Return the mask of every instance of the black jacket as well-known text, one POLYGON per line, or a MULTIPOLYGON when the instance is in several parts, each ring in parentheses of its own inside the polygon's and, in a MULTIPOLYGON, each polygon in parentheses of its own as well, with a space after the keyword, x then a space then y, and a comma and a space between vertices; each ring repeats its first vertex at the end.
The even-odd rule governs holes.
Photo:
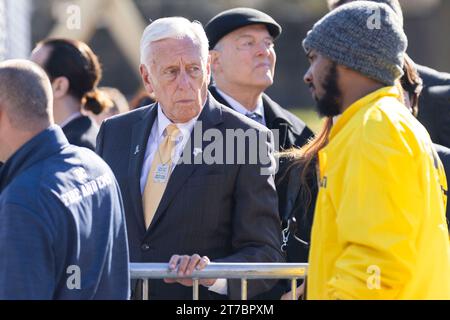
POLYGON ((94 151, 96 146, 96 140, 99 130, 97 125, 90 117, 86 116, 81 116, 71 121, 65 126, 62 129, 68 140, 70 144, 77 145, 75 146, 85 147, 94 151))
POLYGON ((424 88, 419 100, 419 110, 418 119, 425 127, 428 131, 433 142, 450 148, 450 74, 437 71, 423 66, 417 65, 417 68, 424 83, 424 88))
MULTIPOLYGON (((266 126, 271 130, 279 130, 279 150, 287 150, 293 147, 301 147, 306 144, 309 139, 313 136, 313 132, 308 128, 304 122, 272 100, 268 95, 263 94, 263 103, 266 122, 266 126)), ((215 87, 211 86, 209 90, 216 100, 227 107, 231 107, 227 101, 220 95, 215 87)))
MULTIPOLYGON (((449 184, 450 180, 449 181, 450 175, 450 149, 446 147, 437 144, 433 144, 443 165, 447 179, 447 184, 449 184)), ((450 207, 448 201, 446 211, 447 222, 450 228, 450 207)))
POLYGON ((279 208, 282 220, 285 227, 289 227, 290 234, 286 249, 287 261, 292 262, 308 262, 310 238, 316 201, 318 192, 317 180, 315 168, 315 163, 312 163, 308 169, 305 179, 306 187, 302 180, 303 166, 299 165, 291 160, 287 162, 291 165, 285 167, 279 172, 281 176, 277 189, 279 197, 279 208))
POLYGON ((426 87, 423 91, 419 103, 419 110, 418 119, 425 127, 429 133, 433 142, 450 148, 450 85, 446 85, 444 86, 436 86, 426 87))
POLYGON ((418 70, 419 74, 423 81, 424 87, 427 87, 443 85, 450 85, 450 73, 442 72, 440 72, 431 68, 424 66, 416 64, 417 72, 418 70))

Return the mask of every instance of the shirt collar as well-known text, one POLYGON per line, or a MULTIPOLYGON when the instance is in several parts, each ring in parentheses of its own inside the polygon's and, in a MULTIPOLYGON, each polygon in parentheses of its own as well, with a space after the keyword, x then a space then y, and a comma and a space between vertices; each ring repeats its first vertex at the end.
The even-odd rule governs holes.
POLYGON ((237 101, 233 98, 222 91, 218 88, 216 86, 216 89, 221 96, 227 101, 234 110, 244 115, 246 115, 250 113, 254 113, 259 115, 260 117, 264 119, 264 109, 262 96, 258 99, 256 107, 254 111, 250 111, 243 106, 237 101))
MULTIPOLYGON (((162 108, 160 104, 158 104, 158 109, 157 107, 158 113, 157 118, 158 130, 158 141, 161 137, 165 136, 165 129, 166 129, 168 125, 172 124, 172 121, 169 119, 167 117, 162 110, 162 108)), ((198 115, 189 121, 185 123, 177 123, 176 125, 184 137, 189 136, 191 136, 190 135, 195 124, 201 112, 198 115)))

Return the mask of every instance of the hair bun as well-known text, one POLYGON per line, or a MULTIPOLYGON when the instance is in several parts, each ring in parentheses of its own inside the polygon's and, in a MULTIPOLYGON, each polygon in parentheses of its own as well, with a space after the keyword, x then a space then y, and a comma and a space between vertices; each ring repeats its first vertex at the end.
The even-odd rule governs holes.
POLYGON ((96 88, 92 91, 89 92, 84 96, 83 101, 83 106, 85 110, 90 111, 96 115, 100 114, 101 113, 106 109, 111 108, 114 104, 108 96, 107 94, 96 88))

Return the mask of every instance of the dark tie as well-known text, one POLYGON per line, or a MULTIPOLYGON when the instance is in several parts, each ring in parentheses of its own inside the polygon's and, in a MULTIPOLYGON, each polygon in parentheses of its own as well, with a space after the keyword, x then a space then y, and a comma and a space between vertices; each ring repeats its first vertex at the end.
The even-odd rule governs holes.
POLYGON ((247 117, 263 125, 266 125, 263 123, 263 119, 262 116, 258 114, 253 112, 250 112, 246 114, 247 117))

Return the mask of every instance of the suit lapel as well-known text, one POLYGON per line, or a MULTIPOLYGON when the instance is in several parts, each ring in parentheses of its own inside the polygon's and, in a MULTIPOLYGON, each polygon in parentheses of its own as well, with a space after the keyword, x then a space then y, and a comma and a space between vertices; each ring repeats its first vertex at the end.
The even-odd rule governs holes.
POLYGON ((145 232, 145 226, 143 210, 142 197, 140 187, 140 178, 146 149, 149 136, 157 115, 157 106, 155 103, 144 115, 142 119, 135 123, 132 129, 132 135, 131 140, 128 172, 129 182, 130 194, 134 208, 134 212, 137 220, 142 227, 142 231, 145 232))
POLYGON ((194 127, 189 140, 186 145, 180 159, 189 160, 189 163, 179 163, 175 168, 168 182, 166 189, 150 226, 147 232, 147 236, 157 224, 159 220, 174 198, 178 193, 187 180, 195 171, 195 169, 202 165, 202 153, 194 154, 194 150, 199 149, 204 150, 205 146, 205 143, 202 138, 205 131, 218 125, 222 120, 221 107, 210 94, 206 103, 194 127), (197 139, 194 138, 195 132, 201 132, 201 137, 197 139))
POLYGON ((212 86, 209 89, 209 90, 211 94, 219 103, 224 105, 234 110, 225 99, 225 98, 222 97, 217 90, 216 87, 212 86))
MULTIPOLYGON (((291 125, 285 119, 282 113, 281 107, 277 106, 266 94, 263 94, 262 100, 263 98, 264 113, 266 125, 274 134, 279 140, 278 150, 284 148, 288 145, 287 141, 288 137, 288 132, 291 125), (274 132, 274 130, 278 130, 278 132, 274 132), (279 136, 275 135, 279 133, 279 136)), ((224 98, 220 94, 217 90, 215 86, 210 86, 209 90, 216 100, 220 103, 234 110, 224 98)))

